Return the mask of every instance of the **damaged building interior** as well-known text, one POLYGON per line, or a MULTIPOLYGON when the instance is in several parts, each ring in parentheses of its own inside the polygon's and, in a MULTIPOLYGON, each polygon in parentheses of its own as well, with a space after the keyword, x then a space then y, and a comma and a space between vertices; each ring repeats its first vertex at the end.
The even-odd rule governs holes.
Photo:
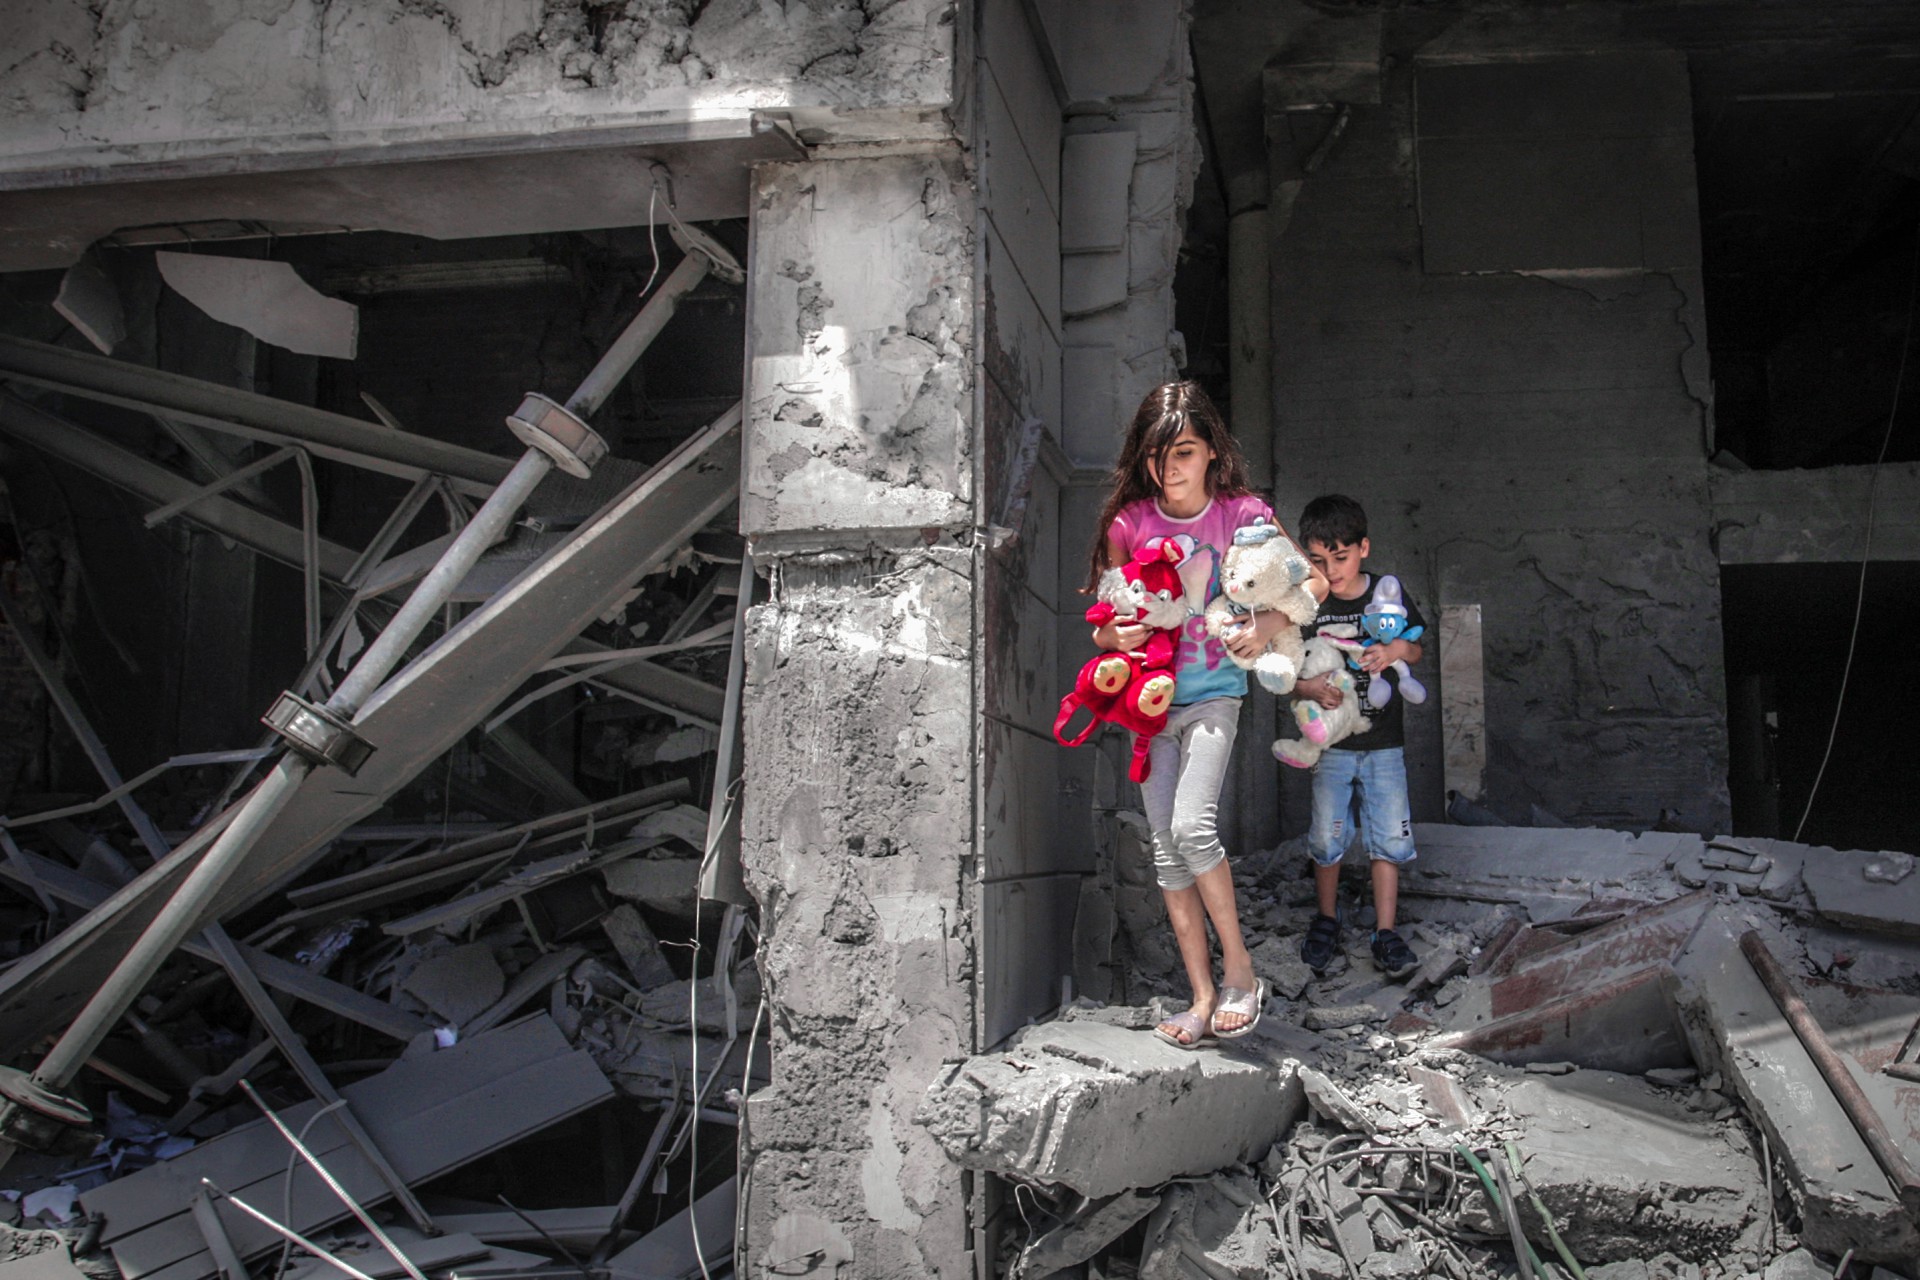
MULTIPOLYGON (((7 0, 0 38, 0 1280, 648 1280, 694 1276, 1690 1280, 1920 1280, 1920 823, 1903 733, 1920 718, 1920 683, 1889 663, 1920 619, 1920 4, 1855 0, 7 0), (1183 376, 1214 395, 1283 523, 1325 491, 1364 499, 1374 547, 1436 624, 1415 669, 1432 696, 1405 716, 1414 841, 1398 915, 1420 967, 1389 979, 1354 928, 1336 965, 1310 970, 1309 782, 1266 750, 1294 718, 1257 686, 1244 701, 1219 819, 1265 1009, 1249 1035, 1187 1052, 1150 1034, 1187 997, 1122 732, 1064 751, 1053 716, 1091 649, 1080 582, 1128 417, 1150 388, 1183 376)), ((1363 853, 1339 891, 1355 923, 1373 919, 1363 853)))

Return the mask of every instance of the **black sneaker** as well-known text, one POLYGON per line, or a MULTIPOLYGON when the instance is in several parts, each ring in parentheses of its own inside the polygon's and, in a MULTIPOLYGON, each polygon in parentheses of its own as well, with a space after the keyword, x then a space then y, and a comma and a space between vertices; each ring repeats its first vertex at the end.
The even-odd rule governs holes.
POLYGON ((1400 979, 1416 971, 1420 962, 1411 947, 1392 929, 1375 930, 1372 936, 1371 951, 1376 966, 1389 978, 1400 979))
POLYGON ((1300 949, 1301 958, 1315 974, 1323 974, 1342 954, 1340 946, 1341 928, 1337 919, 1318 914, 1311 924, 1300 949))

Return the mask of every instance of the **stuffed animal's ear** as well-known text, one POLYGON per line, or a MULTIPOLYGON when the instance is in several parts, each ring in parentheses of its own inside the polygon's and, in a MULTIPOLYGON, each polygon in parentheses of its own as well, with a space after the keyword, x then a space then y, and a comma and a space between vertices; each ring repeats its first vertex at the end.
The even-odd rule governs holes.
POLYGON ((1169 564, 1178 565, 1185 559, 1185 554, 1180 544, 1174 538, 1167 538, 1160 541, 1158 548, 1158 555, 1169 564))
POLYGON ((1260 546, 1280 534, 1278 527, 1271 524, 1260 523, 1241 527, 1233 533, 1233 542, 1234 546, 1260 546))

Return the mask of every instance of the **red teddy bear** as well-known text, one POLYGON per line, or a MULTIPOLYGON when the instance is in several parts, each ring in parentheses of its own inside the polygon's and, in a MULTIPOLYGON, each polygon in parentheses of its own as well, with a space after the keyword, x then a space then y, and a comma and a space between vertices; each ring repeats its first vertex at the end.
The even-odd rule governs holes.
POLYGON ((1058 741, 1067 746, 1082 745, 1102 721, 1117 724, 1135 733, 1129 777, 1142 783, 1150 776, 1149 740, 1164 728, 1176 683, 1172 671, 1178 631, 1187 619, 1183 585, 1176 566, 1185 558, 1180 546, 1169 538, 1150 541, 1131 562, 1108 569, 1097 586, 1098 601, 1084 615, 1096 627, 1115 620, 1143 623, 1154 629, 1144 644, 1133 651, 1096 654, 1079 671, 1074 690, 1062 699, 1054 730, 1058 741), (1065 734, 1066 724, 1081 707, 1093 717, 1074 737, 1065 734))

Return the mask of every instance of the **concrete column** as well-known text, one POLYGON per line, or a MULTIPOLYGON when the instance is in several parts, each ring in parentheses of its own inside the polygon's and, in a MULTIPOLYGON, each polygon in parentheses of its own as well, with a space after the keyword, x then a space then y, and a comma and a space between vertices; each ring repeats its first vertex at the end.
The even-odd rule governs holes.
POLYGON ((750 613, 746 646, 743 871, 761 912, 773 1083, 750 1100, 743 1155, 746 1273, 963 1278, 971 1272, 963 1175, 911 1119, 945 1060, 975 1048, 976 569, 972 530, 974 281, 971 190, 945 153, 768 166, 757 174, 754 204, 742 526, 771 596, 750 613))
POLYGON ((1262 206, 1235 213, 1228 221, 1228 297, 1230 340, 1229 368, 1232 424, 1242 449, 1255 488, 1272 491, 1275 434, 1270 387, 1271 378, 1268 228, 1266 207, 1262 206))

